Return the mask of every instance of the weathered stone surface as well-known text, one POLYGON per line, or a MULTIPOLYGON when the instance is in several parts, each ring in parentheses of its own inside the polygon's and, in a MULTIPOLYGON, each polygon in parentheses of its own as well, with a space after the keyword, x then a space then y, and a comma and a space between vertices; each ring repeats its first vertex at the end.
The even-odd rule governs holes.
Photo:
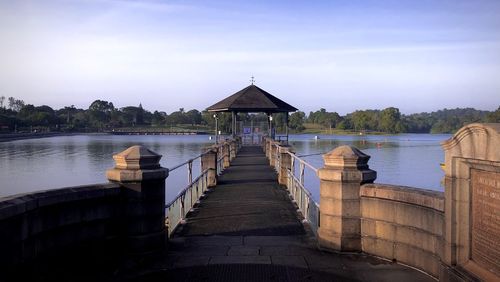
POLYGON ((499 176, 500 172, 500 124, 471 124, 462 128, 451 138, 442 144, 445 151, 445 216, 446 222, 443 261, 449 266, 457 265, 483 280, 500 280, 500 263, 498 259, 500 252, 498 217, 500 206, 500 192, 499 176))
POLYGON ((136 145, 129 148, 120 153, 113 156, 113 158, 115 161, 115 168, 120 169, 134 170, 147 169, 156 169, 160 168, 159 161, 162 156, 150 150, 143 146, 136 145))
POLYGON ((318 170, 318 176, 320 179, 320 226, 318 232, 320 246, 324 248, 343 251, 361 251, 361 230, 360 185, 364 183, 369 183, 374 181, 376 177, 376 172, 369 169, 367 163, 370 157, 352 146, 340 146, 323 156, 325 163, 324 167, 318 170))
POLYGON ((336 148, 323 156, 325 167, 338 168, 345 169, 349 168, 360 169, 367 168, 367 163, 370 157, 362 152, 358 149, 352 146, 344 145, 336 148))

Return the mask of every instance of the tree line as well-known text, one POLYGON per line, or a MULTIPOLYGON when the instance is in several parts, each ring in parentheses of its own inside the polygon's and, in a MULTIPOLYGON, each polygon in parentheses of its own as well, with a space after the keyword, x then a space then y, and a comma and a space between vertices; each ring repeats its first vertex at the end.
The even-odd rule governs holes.
POLYGON ((300 130, 303 129, 303 124, 308 123, 320 125, 327 129, 333 129, 359 131, 372 131, 390 133, 453 133, 465 125, 470 123, 479 122, 500 122, 500 105, 496 111, 484 111, 468 108, 444 109, 429 113, 418 113, 406 115, 400 113, 399 108, 391 107, 381 110, 358 110, 343 116, 335 112, 327 112, 324 108, 311 113, 306 117, 304 113, 298 112, 291 115, 298 115, 297 119, 292 120, 299 120, 294 126, 300 130))
MULTIPOLYGON (((211 132, 215 125, 214 114, 204 111, 180 109, 169 114, 163 111, 149 111, 145 109, 141 105, 116 108, 112 102, 101 100, 94 100, 87 109, 77 108, 73 105, 58 109, 54 109, 46 105, 36 106, 15 98, 0 96, 0 132, 7 132, 20 131, 26 132, 39 131, 92 132, 109 131, 120 128, 139 127, 143 128, 154 127, 171 127, 178 126, 211 132)), ((307 126, 313 125, 317 128, 356 131, 373 131, 391 133, 451 133, 468 123, 477 122, 500 122, 500 107, 494 112, 476 110, 471 108, 444 109, 434 112, 405 115, 400 113, 398 108, 390 107, 382 110, 358 110, 343 116, 335 112, 329 112, 322 108, 307 115, 300 111, 293 113, 289 116, 289 127, 292 132, 300 133, 305 130, 307 126)), ((248 124, 253 121, 256 125, 268 123, 268 116, 263 113, 258 114, 238 113, 238 120, 248 124)), ((231 124, 231 113, 217 113, 218 128, 223 132, 230 132, 231 124)), ((273 123, 278 132, 284 132, 286 123, 286 117, 284 113, 273 114, 273 123)))

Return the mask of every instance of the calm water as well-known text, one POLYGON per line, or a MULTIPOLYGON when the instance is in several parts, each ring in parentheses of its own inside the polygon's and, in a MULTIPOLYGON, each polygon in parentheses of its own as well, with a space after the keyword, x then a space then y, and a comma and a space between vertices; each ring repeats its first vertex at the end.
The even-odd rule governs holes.
MULTIPOLYGON (((207 136, 141 136, 84 135, 80 136, 71 136, 24 140, 0 143, 0 197, 13 194, 71 186, 100 183, 106 182, 105 171, 114 166, 113 155, 120 152, 133 145, 141 144, 163 156, 160 162, 163 167, 172 167, 200 154, 205 146, 211 143, 207 136)), ((187 185, 187 170, 183 167, 172 172, 167 179, 167 201, 174 198, 181 189, 187 185)), ((193 163, 193 175, 198 176, 200 169, 199 159, 193 163)))
MULTIPOLYGON (((439 143, 452 136, 448 134, 433 135, 429 134, 402 134, 400 135, 342 136, 336 135, 318 135, 319 139, 315 140, 313 135, 300 135, 292 136, 290 140, 296 151, 296 155, 303 155, 305 160, 317 168, 323 167, 323 160, 321 154, 327 152, 340 145, 353 145, 360 149, 366 154, 370 155, 369 167, 377 172, 377 178, 374 182, 409 186, 439 191, 444 191, 441 181, 445 174, 440 167, 440 163, 444 162, 444 152, 439 143)), ((319 181, 312 171, 306 169, 305 178, 306 187, 311 191, 315 200, 319 201, 319 181)))
MULTIPOLYGON (((0 143, 0 196, 71 186, 106 182, 105 171, 115 165, 111 156, 133 145, 141 144, 162 155, 161 166, 172 167, 200 154, 204 146, 211 144, 207 136, 132 136, 84 135, 78 136, 43 138, 0 143)), ((438 163, 443 162, 444 154, 438 143, 450 137, 449 135, 409 134, 393 136, 319 136, 320 140, 314 140, 313 135, 298 135, 290 137, 298 155, 311 155, 304 158, 316 167, 321 167, 323 163, 320 153, 327 152, 339 145, 351 144, 356 146, 372 157, 369 162, 370 167, 378 172, 377 182, 404 185, 442 191, 440 184, 443 174, 438 163)), ((183 168, 171 173, 167 180, 167 201, 172 200, 187 183, 187 170, 183 168)), ((306 183, 317 200, 318 196, 317 179, 306 172, 306 183)), ((193 163, 195 175, 199 172, 199 159, 193 163)))

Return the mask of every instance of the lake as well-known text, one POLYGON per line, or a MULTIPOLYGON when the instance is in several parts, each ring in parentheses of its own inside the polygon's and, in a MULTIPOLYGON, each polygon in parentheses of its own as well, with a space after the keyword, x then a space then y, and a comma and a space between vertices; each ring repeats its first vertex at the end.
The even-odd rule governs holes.
MULTIPOLYGON (((0 143, 0 197, 14 194, 65 187, 106 182, 105 171, 115 165, 111 156, 135 144, 140 144, 164 156, 160 162, 163 167, 172 167, 200 154, 204 147, 213 143, 207 135, 163 136, 76 135, 24 140, 0 143)), ((370 168, 379 172, 376 182, 403 185, 442 191, 441 180, 444 174, 438 165, 444 160, 444 153, 439 144, 452 135, 408 134, 400 135, 379 135, 357 136, 319 135, 316 141, 313 135, 291 135, 290 140, 298 155, 307 155, 303 158, 319 169, 323 164, 321 153, 327 152, 340 145, 349 144, 356 146, 371 157, 369 162, 370 168)), ((167 201, 172 200, 187 183, 187 169, 181 168, 172 172, 167 179, 167 201)), ((306 172, 306 183, 317 201, 319 192, 317 186, 318 180, 310 173, 306 172)), ((199 159, 192 163, 196 176, 200 170, 199 159)))

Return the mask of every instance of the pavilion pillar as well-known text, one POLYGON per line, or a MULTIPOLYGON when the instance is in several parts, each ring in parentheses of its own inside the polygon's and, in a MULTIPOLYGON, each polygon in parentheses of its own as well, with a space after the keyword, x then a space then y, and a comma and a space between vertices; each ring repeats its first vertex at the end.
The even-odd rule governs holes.
POLYGON ((286 128, 285 126, 286 137, 286 141, 288 145, 289 133, 289 114, 290 113, 286 112, 285 118, 286 128))
POLYGON ((232 113, 232 135, 233 137, 236 136, 236 116, 237 116, 235 111, 230 112, 232 113))

